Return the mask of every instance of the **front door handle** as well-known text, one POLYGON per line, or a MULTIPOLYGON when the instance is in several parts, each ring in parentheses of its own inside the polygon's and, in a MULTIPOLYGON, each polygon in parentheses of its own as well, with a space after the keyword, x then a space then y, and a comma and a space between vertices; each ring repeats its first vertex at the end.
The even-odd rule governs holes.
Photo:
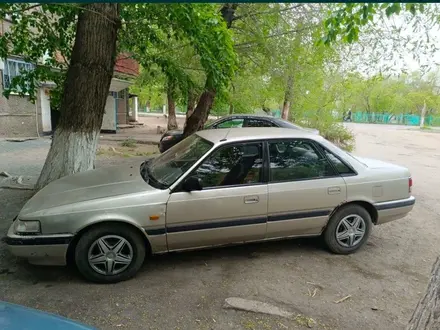
POLYGON ((258 203, 259 201, 259 197, 257 196, 248 196, 244 198, 244 203, 247 204, 258 203))
POLYGON ((340 194, 341 192, 341 188, 339 187, 331 187, 329 188, 328 189, 328 194, 340 194))

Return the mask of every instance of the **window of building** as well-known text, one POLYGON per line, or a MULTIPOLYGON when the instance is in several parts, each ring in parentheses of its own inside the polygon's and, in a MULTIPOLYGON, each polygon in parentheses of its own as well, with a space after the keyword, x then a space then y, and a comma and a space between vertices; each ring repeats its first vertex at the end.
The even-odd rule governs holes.
MULTIPOLYGON (((4 63, 3 78, 3 86, 5 89, 10 88, 12 82, 14 78, 19 76, 21 75, 23 71, 29 71, 33 70, 34 66, 33 64, 25 62, 25 61, 13 59, 6 59, 4 63)), ((20 91, 20 87, 18 86, 16 87, 17 91, 20 91)))

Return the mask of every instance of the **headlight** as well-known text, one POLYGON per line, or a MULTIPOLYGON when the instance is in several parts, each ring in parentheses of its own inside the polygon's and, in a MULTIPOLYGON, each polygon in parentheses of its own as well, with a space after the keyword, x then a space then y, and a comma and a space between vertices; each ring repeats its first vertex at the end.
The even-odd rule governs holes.
POLYGON ((16 220, 15 228, 15 232, 18 234, 23 234, 40 233, 41 229, 40 222, 36 220, 27 221, 19 220, 20 219, 16 220))
POLYGON ((172 139, 174 137, 172 135, 168 135, 168 136, 163 137, 161 141, 167 141, 172 139))

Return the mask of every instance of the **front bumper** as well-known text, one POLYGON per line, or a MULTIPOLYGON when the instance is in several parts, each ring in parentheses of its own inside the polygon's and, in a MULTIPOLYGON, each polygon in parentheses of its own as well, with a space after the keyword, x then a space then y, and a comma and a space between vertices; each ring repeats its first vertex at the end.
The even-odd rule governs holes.
POLYGON ((382 202, 374 204, 375 207, 378 213, 378 219, 377 224, 381 224, 392 221, 397 220, 406 216, 413 209, 416 200, 414 196, 409 196, 411 197, 405 199, 392 201, 382 202))
POLYGON ((14 225, 12 223, 4 240, 10 252, 15 256, 28 259, 29 263, 37 265, 66 265, 66 257, 69 244, 73 238, 73 235, 68 234, 56 235, 43 235, 25 236, 14 234, 14 225))

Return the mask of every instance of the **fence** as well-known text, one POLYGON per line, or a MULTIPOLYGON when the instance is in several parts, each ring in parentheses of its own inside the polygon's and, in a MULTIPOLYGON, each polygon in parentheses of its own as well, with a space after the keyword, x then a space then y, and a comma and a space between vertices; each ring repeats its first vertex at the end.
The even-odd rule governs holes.
MULTIPOLYGON (((400 114, 396 115, 392 114, 383 114, 360 112, 353 112, 351 118, 353 122, 362 123, 388 124, 394 124, 403 125, 416 126, 420 125, 421 117, 420 115, 408 114, 400 114)), ((425 125, 432 126, 440 126, 440 117, 430 115, 425 117, 425 125)))

